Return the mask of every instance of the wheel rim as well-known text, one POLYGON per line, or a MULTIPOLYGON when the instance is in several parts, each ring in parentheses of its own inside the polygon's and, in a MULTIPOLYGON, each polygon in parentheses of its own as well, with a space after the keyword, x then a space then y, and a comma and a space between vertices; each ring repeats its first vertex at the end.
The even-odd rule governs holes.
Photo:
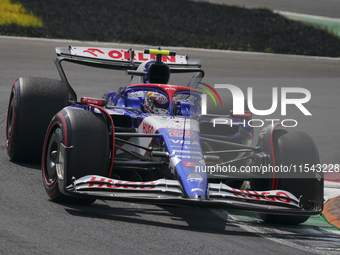
POLYGON ((60 150, 60 144, 62 141, 62 131, 58 126, 53 129, 51 129, 48 140, 47 149, 45 150, 44 157, 45 158, 44 163, 44 169, 45 181, 48 186, 53 185, 57 178, 57 173, 56 166, 58 162, 58 157, 60 150))

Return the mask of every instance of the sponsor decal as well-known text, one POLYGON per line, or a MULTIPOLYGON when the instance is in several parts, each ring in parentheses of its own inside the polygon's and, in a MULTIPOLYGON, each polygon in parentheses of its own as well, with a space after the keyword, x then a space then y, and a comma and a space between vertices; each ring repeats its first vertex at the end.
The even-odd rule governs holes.
POLYGON ((175 153, 179 153, 184 154, 182 153, 193 154, 198 154, 202 156, 202 152, 201 151, 197 151, 189 150, 191 151, 181 150, 173 150, 173 153, 170 155, 173 155, 175 153))
MULTIPOLYGON (((183 130, 179 130, 171 129, 169 131, 169 135, 172 137, 183 137, 183 130)), ((185 133, 184 137, 187 138, 194 138, 193 133, 192 131, 185 131, 185 133)))
POLYGON ((176 155, 173 157, 181 159, 198 159, 199 160, 203 158, 201 157, 196 156, 182 155, 176 155))
POLYGON ((190 173, 189 175, 189 179, 194 180, 203 180, 203 177, 200 175, 196 173, 190 173))
POLYGON ((156 184, 155 182, 140 182, 124 181, 120 181, 114 182, 114 180, 105 178, 98 178, 94 176, 89 180, 92 181, 96 181, 96 183, 90 183, 88 187, 97 187, 101 188, 102 187, 106 188, 121 189, 139 189, 143 190, 154 189, 156 184), (113 184, 108 184, 107 182, 111 183, 113 184), (103 183, 100 182, 105 182, 103 183), (147 186, 152 186, 150 187, 147 186))
POLYGON ((99 106, 103 106, 104 104, 104 100, 98 99, 89 98, 85 97, 82 97, 81 100, 82 103, 89 104, 93 104, 99 106))
POLYGON ((233 194, 235 197, 252 199, 255 200, 262 200, 274 202, 281 202, 290 204, 291 198, 286 192, 282 191, 268 191, 264 192, 248 191, 240 190, 233 188, 231 189, 239 193, 234 193, 233 194), (258 196, 258 195, 262 195, 263 196, 258 196), (279 197, 274 197, 274 196, 278 196, 279 197), (286 197, 287 197, 287 199, 283 198, 286 197), (238 194, 240 193, 244 193, 242 194, 238 194))
POLYGON ((199 191, 203 193, 205 191, 199 188, 194 188, 190 190, 192 191, 190 192, 199 191))
POLYGON ((166 88, 165 86, 165 90, 171 90, 175 91, 178 90, 174 87, 170 85, 169 84, 166 88))
POLYGON ((196 162, 192 162, 184 161, 183 163, 185 167, 197 167, 198 165, 198 163, 196 162))
POLYGON ((177 144, 179 144, 192 145, 190 146, 195 145, 200 145, 197 141, 183 140, 178 140, 170 139, 171 142, 177 144))
MULTIPOLYGON (((75 47, 71 47, 71 55, 79 56, 96 58, 108 60, 125 61, 130 61, 130 54, 129 50, 125 49, 121 49, 99 48, 75 47)), ((187 64, 186 56, 181 55, 171 56, 163 55, 161 60, 165 63, 183 64, 187 64)), ((144 54, 143 51, 135 50, 134 61, 138 62, 142 62, 152 60, 156 60, 157 56, 154 54, 144 54)))
POLYGON ((143 123, 143 128, 142 133, 149 134, 153 134, 154 128, 153 126, 146 123, 143 123))
POLYGON ((96 57, 98 57, 98 55, 96 53, 104 54, 104 52, 98 49, 94 49, 90 48, 88 49, 83 51, 84 53, 88 53, 96 57))

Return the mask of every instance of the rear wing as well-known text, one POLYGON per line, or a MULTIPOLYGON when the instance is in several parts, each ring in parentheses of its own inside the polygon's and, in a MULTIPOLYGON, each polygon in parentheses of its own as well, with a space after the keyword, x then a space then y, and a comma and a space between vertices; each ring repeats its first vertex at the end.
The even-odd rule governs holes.
MULTIPOLYGON (((138 50, 128 49, 98 48, 94 47, 86 47, 70 46, 68 47, 57 47, 56 50, 57 57, 55 63, 62 80, 66 83, 69 88, 69 95, 71 100, 76 100, 77 97, 75 92, 70 85, 67 79, 61 64, 62 61, 65 61, 88 66, 106 69, 123 70, 121 71, 136 70, 141 63, 151 60, 157 60, 157 55, 138 50)), ((201 62, 199 59, 191 58, 185 55, 177 55, 170 53, 161 56, 161 61, 165 64, 169 66, 171 73, 178 73, 199 72, 203 78, 204 72, 201 68, 201 62)))
MULTIPOLYGON (((123 69, 136 69, 135 64, 137 64, 137 66, 143 62, 151 60, 156 60, 157 56, 156 54, 145 53, 141 50, 125 49, 100 48, 88 47, 80 47, 70 46, 68 47, 57 47, 56 50, 57 56, 70 61, 78 62, 79 61, 87 63, 91 63, 98 66, 98 68, 100 64, 102 68, 105 68, 105 65, 110 65, 113 70, 115 65, 120 70, 119 66, 123 69)), ((193 67, 201 68, 201 61, 198 59, 190 58, 185 55, 162 55, 162 62, 170 66, 193 67)))

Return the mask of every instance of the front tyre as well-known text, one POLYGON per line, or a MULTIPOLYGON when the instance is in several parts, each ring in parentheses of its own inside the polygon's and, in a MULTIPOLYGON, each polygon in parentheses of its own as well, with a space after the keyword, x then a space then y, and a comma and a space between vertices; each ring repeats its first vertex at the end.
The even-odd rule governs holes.
MULTIPOLYGON (((299 131, 274 130, 273 137, 273 141, 275 164, 277 166, 285 166, 289 167, 293 166, 305 166, 303 165, 314 166, 320 164, 319 154, 316 146, 312 138, 306 133, 299 131)), ((300 201, 303 207, 308 210, 314 210, 316 202, 320 208, 323 204, 323 175, 321 172, 311 171, 298 171, 295 173, 286 175, 280 172, 273 184, 273 189, 285 190, 290 192, 300 199, 300 201)), ((261 214, 261 217, 264 221, 269 223, 290 224, 299 224, 308 220, 309 216, 302 216, 261 214)))
POLYGON ((63 162, 66 167, 67 164, 67 176, 63 176, 67 186, 72 183, 71 177, 79 178, 88 175, 94 175, 107 176, 108 172, 110 151, 109 146, 109 134, 107 125, 101 115, 91 112, 85 110, 65 108, 52 119, 45 137, 44 148, 42 158, 42 170, 43 184, 48 195, 54 201, 64 203, 89 204, 93 203, 95 199, 80 198, 67 196, 60 191, 58 184, 58 178, 57 169, 59 166, 61 151, 61 146, 71 148, 67 158, 67 162, 63 162))

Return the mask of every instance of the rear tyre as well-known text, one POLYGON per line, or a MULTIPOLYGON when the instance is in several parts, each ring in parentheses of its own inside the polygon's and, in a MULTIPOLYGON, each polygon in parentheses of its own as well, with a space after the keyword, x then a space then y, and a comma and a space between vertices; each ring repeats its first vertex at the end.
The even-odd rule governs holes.
MULTIPOLYGON (((278 166, 294 166, 298 167, 306 164, 310 167, 315 166, 320 163, 317 147, 311 137, 306 133, 299 131, 295 131, 275 130, 273 134, 275 165, 278 166)), ((322 205, 323 197, 323 177, 322 173, 314 171, 303 172, 286 175, 283 172, 278 174, 274 189, 285 190, 290 192, 300 199, 301 204, 305 209, 312 210, 314 206, 314 201, 319 201, 322 205)), ((308 220, 309 216, 295 216, 262 214, 261 217, 264 221, 269 223, 290 224, 299 224, 308 220)))
POLYGON ((49 125, 44 144, 44 148, 42 158, 42 171, 43 183, 46 191, 50 198, 54 201, 62 203, 85 204, 89 204, 94 203, 95 199, 80 198, 67 196, 59 191, 57 169, 60 158, 60 149, 62 144, 66 147, 71 148, 67 158, 65 160, 64 165, 67 166, 67 176, 62 177, 68 186, 72 183, 71 177, 79 178, 88 175, 94 175, 107 176, 108 172, 110 151, 109 146, 109 134, 107 125, 100 114, 96 114, 85 110, 65 108, 54 117, 49 125))
POLYGON ((51 119, 56 113, 69 104, 67 86, 61 81, 44 78, 20 78, 14 83, 11 92, 8 109, 6 129, 6 147, 8 155, 11 161, 30 163, 40 163, 43 144, 45 133, 51 119))

